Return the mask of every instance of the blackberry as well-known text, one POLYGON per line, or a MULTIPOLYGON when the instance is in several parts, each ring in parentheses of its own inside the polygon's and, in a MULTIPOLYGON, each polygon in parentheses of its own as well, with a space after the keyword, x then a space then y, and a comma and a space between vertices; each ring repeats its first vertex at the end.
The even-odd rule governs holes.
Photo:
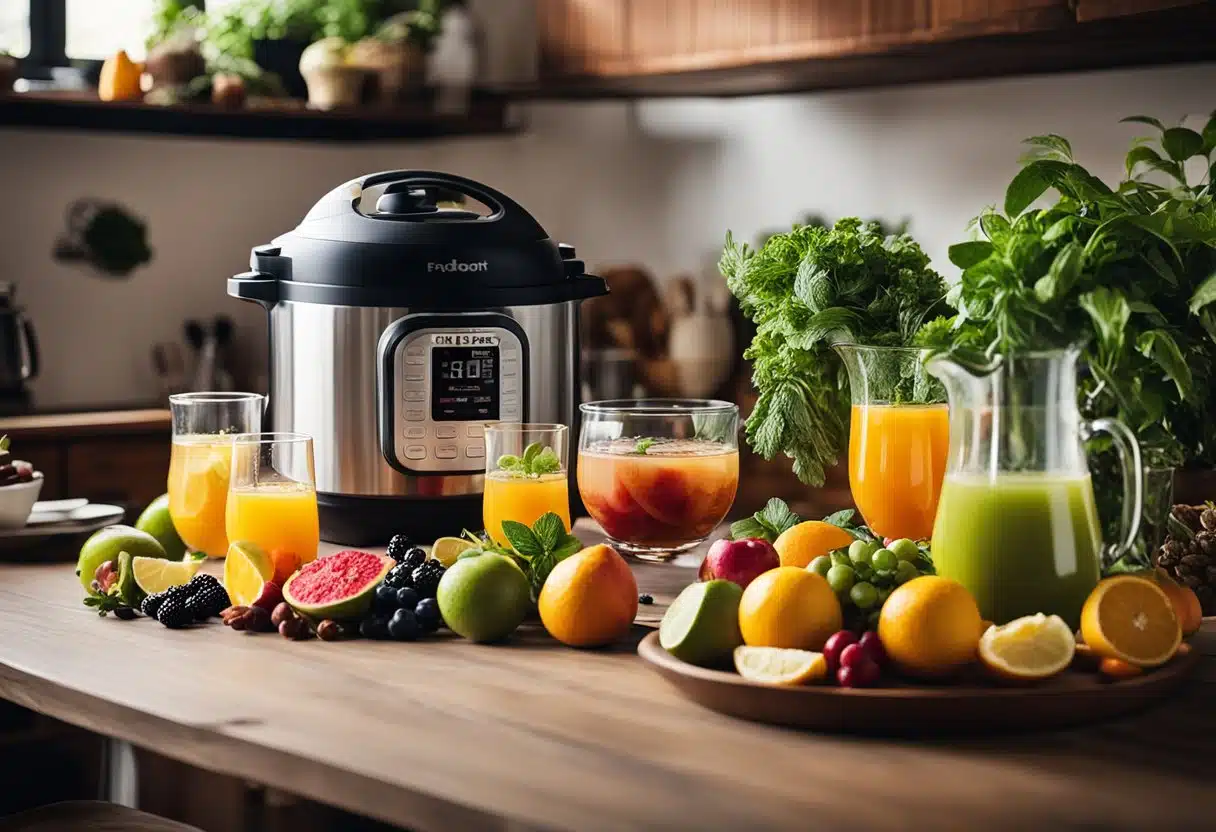
POLYGON ((654 599, 653 596, 647 593, 642 593, 644 594, 639 595, 638 600, 639 604, 646 605, 650 605, 654 603, 654 599))
POLYGON ((194 588, 188 583, 171 587, 164 592, 166 600, 177 599, 183 601, 194 594, 194 588))
POLYGON ((114 614, 117 619, 126 621, 128 620, 132 620, 138 616, 134 608, 124 606, 114 610, 114 614))
POLYGON ((197 573, 188 584, 195 592, 212 587, 217 587, 222 588, 221 582, 211 574, 203 573, 197 573))
POLYGON ((412 583, 421 598, 434 598, 439 582, 446 570, 438 560, 431 559, 424 562, 412 571, 412 583))
POLYGON ((406 535, 398 534, 391 539, 386 549, 386 555, 390 557, 398 563, 402 562, 407 551, 414 547, 414 543, 406 535))
POLYGON ((185 607, 190 613, 194 622, 202 622, 210 617, 210 612, 207 608, 206 599, 202 598, 198 593, 187 598, 185 603, 185 607))
POLYGON ((231 604, 230 598, 224 587, 217 580, 204 584, 202 588, 196 592, 194 597, 202 603, 207 613, 207 617, 216 616, 231 604))
POLYGON ((389 620, 387 626, 388 633, 394 640, 403 641, 412 641, 417 639, 420 630, 419 625, 412 611, 405 609, 398 609, 389 620))
POLYGON ((385 578, 383 583, 389 587, 397 589, 413 585, 412 580, 412 568, 402 563, 400 563, 390 569, 385 578))
POLYGON ((141 601, 140 610, 147 616, 155 618, 158 614, 158 612, 168 597, 167 592, 161 592, 148 595, 141 601))
POLYGON ((413 546, 405 551, 401 563, 411 569, 415 569, 427 560, 427 554, 425 550, 418 546, 413 546))
POLYGON ((172 629, 184 628, 192 623, 194 619, 193 611, 189 607, 186 601, 180 598, 170 597, 161 605, 156 618, 166 627, 172 629))
POLYGON ((440 627, 442 620, 436 599, 432 598, 424 598, 418 602, 414 610, 414 614, 420 629, 424 633, 434 632, 440 627))

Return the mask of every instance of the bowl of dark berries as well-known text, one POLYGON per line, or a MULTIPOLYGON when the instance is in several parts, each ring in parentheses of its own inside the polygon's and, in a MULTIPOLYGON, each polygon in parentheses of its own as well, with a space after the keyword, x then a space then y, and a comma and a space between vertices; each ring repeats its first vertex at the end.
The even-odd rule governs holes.
POLYGON ((7 435, 0 438, 0 529, 16 529, 24 527, 39 496, 43 482, 43 473, 34 470, 32 464, 26 461, 13 459, 9 450, 10 440, 7 435))

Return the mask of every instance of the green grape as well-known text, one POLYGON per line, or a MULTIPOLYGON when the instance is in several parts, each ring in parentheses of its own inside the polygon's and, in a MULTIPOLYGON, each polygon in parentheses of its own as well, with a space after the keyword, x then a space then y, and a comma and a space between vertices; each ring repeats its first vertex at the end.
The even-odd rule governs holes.
POLYGON ((831 567, 828 571, 826 578, 832 590, 838 594, 843 594, 849 592, 854 585, 855 579, 855 572, 851 567, 839 564, 831 567))
POLYGON ((906 538, 902 538, 892 541, 888 548, 901 561, 911 562, 917 560, 920 554, 918 545, 911 540, 906 538))
POLYGON ((878 589, 878 602, 879 606, 885 603, 893 591, 893 587, 882 587, 878 589))
POLYGON ((881 611, 879 610, 875 610, 870 612, 867 620, 869 629, 876 630, 880 621, 881 611))
POLYGON ((871 608, 878 602, 879 594, 877 589, 871 584, 867 582, 861 582, 853 585, 849 592, 849 596, 855 606, 863 610, 871 608))
POLYGON ((866 563, 857 563, 853 565, 853 569, 857 576, 861 580, 869 580, 873 573, 872 567, 866 563))
POLYGON ((896 570, 881 570, 875 569, 870 579, 871 582, 881 586, 889 586, 894 585, 896 577, 896 570))
POLYGON ((833 564, 833 560, 828 556, 822 555, 814 558, 810 563, 808 568, 813 572, 821 576, 826 577, 833 564))
POLYGON ((877 545, 871 542, 860 540, 855 540, 850 546, 848 550, 848 555, 851 561, 856 564, 869 563, 872 554, 877 547, 877 545))
POLYGON ((896 570, 895 578, 897 583, 901 585, 915 578, 920 576, 920 573, 913 563, 906 561, 900 561, 896 570))
POLYGON ((851 566, 852 562, 849 556, 847 549, 839 549, 831 553, 830 557, 833 564, 847 566, 851 566))
POLYGON ((877 570, 894 570, 899 562, 899 559, 894 552, 889 549, 884 548, 880 548, 873 553, 870 561, 873 567, 877 570))

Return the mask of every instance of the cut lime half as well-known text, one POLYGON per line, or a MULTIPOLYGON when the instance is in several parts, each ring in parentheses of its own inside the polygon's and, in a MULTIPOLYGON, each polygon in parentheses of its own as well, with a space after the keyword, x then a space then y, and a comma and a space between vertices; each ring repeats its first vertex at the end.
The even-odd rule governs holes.
POLYGON ((660 625, 659 638, 661 646, 678 659, 697 665, 708 665, 722 663, 730 659, 733 649, 743 643, 739 627, 738 612, 742 591, 737 584, 723 579, 691 584, 685 588, 670 606, 660 625))
POLYGON ((191 559, 175 561, 158 558, 136 556, 132 560, 132 570, 136 584, 145 594, 154 594, 189 582, 199 570, 203 561, 191 559))

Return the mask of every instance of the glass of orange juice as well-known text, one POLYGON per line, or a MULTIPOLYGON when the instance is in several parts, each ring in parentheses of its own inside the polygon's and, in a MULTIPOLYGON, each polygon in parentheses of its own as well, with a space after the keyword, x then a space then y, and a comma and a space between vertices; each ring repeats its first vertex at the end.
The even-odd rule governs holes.
POLYGON ((497 423, 486 426, 485 433, 487 466, 483 500, 483 520, 487 532, 495 542, 505 545, 509 543, 501 527, 504 520, 516 521, 530 526, 545 513, 552 512, 560 516, 568 531, 571 525, 568 485, 568 428, 562 424, 497 423))
POLYGON ((949 441, 948 414, 944 387, 923 367, 929 351, 917 348, 860 346, 853 343, 834 346, 848 371, 851 396, 849 455, 849 474, 852 497, 867 524, 876 534, 889 538, 927 539, 931 536, 945 469, 949 441))
POLYGON ((232 435, 259 431, 266 397, 256 393, 199 392, 169 396, 172 419, 172 447, 167 487, 170 514, 178 534, 190 549, 214 557, 224 557, 229 546, 225 531, 225 509, 228 498, 232 435))
POLYGON ((319 522, 315 483, 313 439, 304 433, 247 433, 232 437, 232 471, 226 511, 226 529, 229 540, 253 543, 270 553, 291 553, 297 563, 308 563, 316 558, 319 544, 319 522))

